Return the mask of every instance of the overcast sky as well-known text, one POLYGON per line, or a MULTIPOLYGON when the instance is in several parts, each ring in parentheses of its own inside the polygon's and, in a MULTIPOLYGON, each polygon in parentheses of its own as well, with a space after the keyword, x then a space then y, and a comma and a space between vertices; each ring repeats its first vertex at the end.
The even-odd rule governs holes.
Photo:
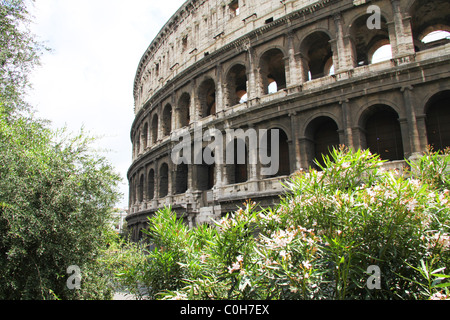
POLYGON ((124 179, 120 189, 124 196, 118 207, 128 208, 128 184, 125 175, 131 163, 131 153, 130 130, 134 116, 133 85, 135 73, 140 59, 151 42, 166 22, 177 10, 185 0, 50 0, 36 0, 30 11, 35 17, 33 31, 53 52, 44 54, 41 65, 32 75, 33 90, 28 100, 34 105, 40 117, 51 120, 55 128, 60 128, 66 125, 72 132, 79 132, 82 126, 93 135, 103 137, 99 142, 101 148, 111 150, 106 156, 124 179))

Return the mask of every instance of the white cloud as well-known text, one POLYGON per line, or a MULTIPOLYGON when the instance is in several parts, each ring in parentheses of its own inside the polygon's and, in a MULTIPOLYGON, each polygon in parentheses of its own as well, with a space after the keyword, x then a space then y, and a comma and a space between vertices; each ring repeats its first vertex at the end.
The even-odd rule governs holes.
POLYGON ((104 136, 99 147, 112 150, 107 156, 125 180, 120 190, 124 193, 124 199, 119 205, 126 208, 128 201, 128 187, 126 179, 126 172, 131 163, 131 152, 130 131, 133 118, 133 81, 138 64, 147 47, 172 14, 183 4, 184 0, 167 0, 163 1, 145 0, 120 1, 115 0, 37 0, 31 10, 35 18, 34 33, 54 51, 43 56, 41 66, 32 75, 33 90, 30 95, 29 101, 34 105, 41 117, 51 120, 57 129, 65 125, 72 131, 78 132, 82 126, 94 135, 104 136))

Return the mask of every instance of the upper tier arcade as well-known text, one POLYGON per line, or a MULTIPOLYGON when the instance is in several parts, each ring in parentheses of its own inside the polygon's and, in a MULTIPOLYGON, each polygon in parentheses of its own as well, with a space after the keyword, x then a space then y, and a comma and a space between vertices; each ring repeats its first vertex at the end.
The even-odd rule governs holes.
POLYGON ((296 1, 290 0, 285 1, 263 0, 241 0, 237 1, 223 0, 188 0, 182 6, 168 21, 147 49, 141 60, 136 74, 134 88, 135 108, 136 112, 160 89, 176 76, 206 56, 218 50, 228 50, 230 45, 236 40, 251 34, 264 33, 264 27, 274 21, 287 16, 291 13, 304 9, 313 12, 331 0, 300 0, 296 1))

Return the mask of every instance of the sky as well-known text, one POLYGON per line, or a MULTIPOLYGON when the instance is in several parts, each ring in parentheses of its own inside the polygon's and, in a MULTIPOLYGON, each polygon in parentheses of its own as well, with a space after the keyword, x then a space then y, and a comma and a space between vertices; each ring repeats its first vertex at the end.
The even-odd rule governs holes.
POLYGON ((29 95, 28 100, 34 107, 39 117, 50 120, 54 129, 66 126, 70 132, 79 133, 82 127, 91 135, 100 137, 95 146, 108 152, 103 153, 123 179, 119 189, 124 195, 117 207, 128 208, 128 185, 126 174, 131 162, 132 147, 130 139, 130 131, 134 116, 133 84, 136 71, 141 58, 151 42, 167 21, 186 0, 129 0, 36 0, 29 8, 34 20, 31 31, 52 51, 44 54, 41 60, 41 66, 36 69, 30 77, 33 88, 29 95))

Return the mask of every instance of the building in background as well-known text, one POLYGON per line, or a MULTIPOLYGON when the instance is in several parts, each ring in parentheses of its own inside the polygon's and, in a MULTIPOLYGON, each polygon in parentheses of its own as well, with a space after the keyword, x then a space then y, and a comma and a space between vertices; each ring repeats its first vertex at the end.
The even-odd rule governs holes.
POLYGON ((222 0, 187 0, 169 20, 147 49, 139 63, 134 84, 135 116, 130 135, 133 145, 132 163, 128 172, 130 190, 128 224, 133 240, 138 240, 149 216, 168 204, 192 227, 234 210, 249 198, 265 206, 275 205, 283 191, 282 182, 299 169, 307 170, 332 147, 340 145, 371 150, 387 160, 390 167, 402 167, 405 159, 421 153, 430 145, 440 149, 450 145, 450 2, 446 0, 383 0, 377 1, 355 0, 222 0), (182 132, 193 136, 197 127, 224 131, 228 129, 276 129, 280 131, 279 142, 280 167, 277 174, 266 176, 260 175, 262 164, 248 162, 249 153, 258 151, 248 147, 250 142, 245 141, 244 164, 229 165, 187 164, 175 165, 171 160, 171 153, 176 143, 172 138, 182 132), (379 22, 377 28, 369 28, 368 21, 379 22))

